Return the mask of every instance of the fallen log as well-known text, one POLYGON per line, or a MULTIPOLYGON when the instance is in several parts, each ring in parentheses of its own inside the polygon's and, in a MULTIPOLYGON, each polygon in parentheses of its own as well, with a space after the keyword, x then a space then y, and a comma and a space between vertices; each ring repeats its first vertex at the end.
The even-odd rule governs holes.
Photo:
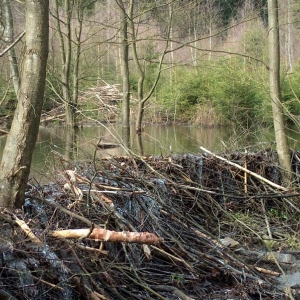
POLYGON ((87 229, 73 229, 53 231, 49 232, 49 235, 56 238, 61 238, 65 239, 72 238, 79 239, 86 238, 93 239, 97 241, 121 242, 132 243, 136 243, 154 245, 159 244, 163 239, 159 237, 152 233, 146 232, 134 232, 124 231, 120 232, 107 230, 100 228, 95 228, 91 231, 88 227, 87 229))

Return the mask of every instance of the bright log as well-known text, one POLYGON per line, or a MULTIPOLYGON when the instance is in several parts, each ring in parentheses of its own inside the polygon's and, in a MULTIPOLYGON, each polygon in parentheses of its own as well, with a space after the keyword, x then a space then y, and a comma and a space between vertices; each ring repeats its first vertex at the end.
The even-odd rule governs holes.
POLYGON ((94 228, 93 230, 89 229, 74 229, 54 231, 49 232, 49 235, 56 238, 63 238, 68 239, 72 238, 77 239, 87 238, 96 240, 97 241, 122 242, 131 243, 136 243, 154 245, 159 244, 163 239, 152 233, 146 232, 133 232, 125 231, 119 232, 107 230, 100 228, 94 228))

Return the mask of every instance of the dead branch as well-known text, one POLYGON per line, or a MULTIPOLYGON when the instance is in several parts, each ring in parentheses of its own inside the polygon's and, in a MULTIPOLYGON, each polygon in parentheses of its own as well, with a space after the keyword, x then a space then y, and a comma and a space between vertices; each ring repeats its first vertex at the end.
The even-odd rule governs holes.
POLYGON ((13 39, 0 54, 0 58, 1 57, 17 44, 22 38, 25 34, 26 32, 25 30, 22 32, 13 39))
POLYGON ((170 292, 177 296, 178 297, 183 300, 195 300, 195 298, 192 298, 188 296, 180 290, 172 286, 161 285, 157 285, 155 286, 151 286, 154 290, 159 291, 170 292))
POLYGON ((0 128, 0 133, 1 135, 5 135, 9 133, 8 131, 1 129, 0 128))
POLYGON ((88 238, 93 239, 97 241, 122 242, 129 243, 139 243, 143 244, 156 245, 163 241, 163 240, 155 235, 155 234, 147 232, 130 232, 126 231, 120 232, 112 231, 99 228, 95 228, 91 231, 90 229, 74 229, 55 231, 49 232, 48 234, 53 237, 58 238, 66 238, 64 239, 73 238, 77 239, 88 238))
POLYGON ((65 208, 54 202, 41 197, 36 196, 32 196, 28 195, 27 197, 33 199, 35 199, 42 202, 47 204, 55 208, 68 215, 81 221, 89 226, 94 227, 100 227, 100 225, 95 224, 88 219, 73 212, 65 208))
POLYGON ((201 146, 200 149, 216 158, 229 164, 247 173, 264 182, 271 186, 284 191, 289 191, 289 189, 274 183, 267 179, 245 168, 224 158, 215 154, 212 152, 201 146))
POLYGON ((35 235, 26 223, 22 220, 18 218, 15 214, 11 212, 6 209, 4 209, 4 213, 11 216, 15 222, 30 239, 32 243, 39 244, 43 244, 41 240, 37 237, 35 235))

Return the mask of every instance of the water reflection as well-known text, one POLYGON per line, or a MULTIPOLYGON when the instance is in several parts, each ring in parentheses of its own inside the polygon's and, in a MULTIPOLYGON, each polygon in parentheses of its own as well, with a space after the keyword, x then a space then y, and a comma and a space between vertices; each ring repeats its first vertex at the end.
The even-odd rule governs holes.
MULTIPOLYGON (((125 145, 128 141, 131 146, 131 150, 135 153, 143 155, 167 155, 171 153, 200 153, 199 147, 202 146, 216 152, 237 150, 250 145, 260 149, 265 148, 270 146, 274 140, 274 136, 271 129, 259 130, 251 132, 240 130, 238 131, 233 128, 201 128, 185 126, 161 125, 152 125, 145 126, 145 130, 140 137, 134 134, 134 127, 131 136, 127 136, 127 141, 121 138, 124 134, 119 126, 108 125, 104 125, 100 127, 84 127, 72 132, 66 131, 65 127, 40 127, 38 138, 33 157, 32 166, 32 172, 45 175, 51 171, 49 166, 64 160, 81 161, 87 159, 97 158, 109 156, 113 156, 128 155, 126 148, 122 146, 110 149, 97 149, 98 142, 106 142, 119 143, 125 145), (61 157, 61 160, 56 158, 61 157)), ((292 146, 295 150, 299 144, 299 136, 298 132, 294 131, 290 133, 292 140, 291 148, 292 146)), ((2 156, 2 152, 5 142, 5 136, 0 139, 0 156, 2 156)))

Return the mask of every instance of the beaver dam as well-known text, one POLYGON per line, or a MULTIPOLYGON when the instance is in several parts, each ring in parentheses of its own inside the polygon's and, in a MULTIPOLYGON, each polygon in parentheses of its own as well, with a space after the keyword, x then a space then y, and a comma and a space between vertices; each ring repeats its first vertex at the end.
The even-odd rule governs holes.
POLYGON ((11 212, 2 208, 0 215, 2 222, 0 245, 1 256, 0 265, 0 299, 7 299, 175 299, 298 299, 300 282, 289 282, 289 275, 299 271, 300 243, 299 235, 300 223, 300 195, 297 189, 299 177, 300 153, 292 152, 295 181, 290 189, 282 187, 276 152, 266 150, 258 153, 234 153, 217 156, 207 153, 196 155, 176 155, 168 157, 119 157, 73 165, 57 158, 56 178, 51 183, 41 186, 33 179, 29 182, 24 209, 11 212))

